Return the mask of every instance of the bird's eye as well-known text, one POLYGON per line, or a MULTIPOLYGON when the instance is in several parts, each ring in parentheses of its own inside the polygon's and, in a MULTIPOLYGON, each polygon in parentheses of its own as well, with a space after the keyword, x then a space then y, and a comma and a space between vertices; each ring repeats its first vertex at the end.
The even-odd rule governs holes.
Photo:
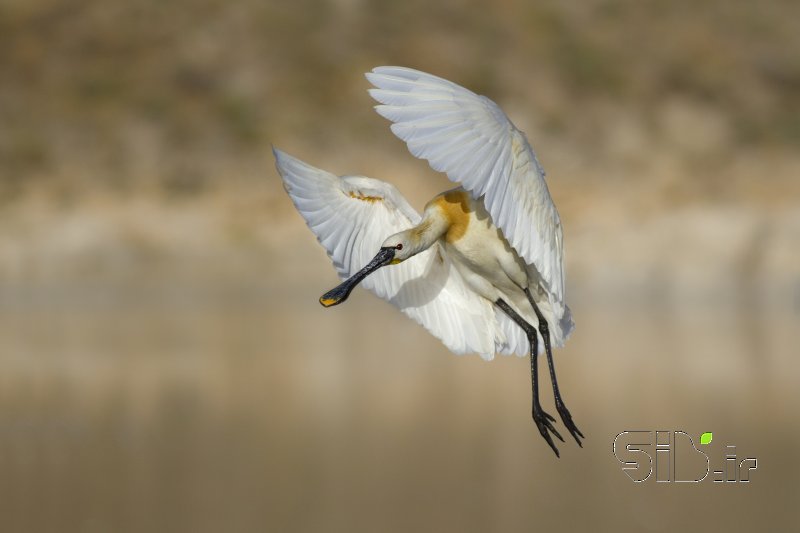
POLYGON ((402 250, 403 249, 403 245, 401 244, 397 244, 395 248, 398 250, 402 250))

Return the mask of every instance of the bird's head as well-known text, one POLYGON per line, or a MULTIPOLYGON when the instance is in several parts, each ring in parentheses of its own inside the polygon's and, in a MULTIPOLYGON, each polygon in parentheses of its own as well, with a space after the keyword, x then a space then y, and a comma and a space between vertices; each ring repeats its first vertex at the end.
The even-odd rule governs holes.
POLYGON ((412 238, 411 234, 407 231, 403 231, 387 238, 381 246, 381 249, 394 249, 394 255, 390 264, 397 264, 409 258, 415 254, 416 244, 412 238))
POLYGON ((384 266, 397 264, 407 259, 417 253, 417 247, 409 230, 389 236, 381 246, 377 254, 365 267, 333 289, 322 296, 319 301, 325 308, 344 302, 356 285, 369 275, 384 266))

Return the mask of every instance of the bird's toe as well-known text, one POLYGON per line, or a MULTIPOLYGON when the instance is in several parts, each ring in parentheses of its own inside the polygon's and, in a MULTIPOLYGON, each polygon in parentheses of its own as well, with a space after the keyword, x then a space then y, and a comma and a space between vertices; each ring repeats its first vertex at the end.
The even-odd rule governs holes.
POLYGON ((533 413, 533 419, 540 433, 545 440, 557 456, 560 457, 560 453, 555 445, 550 433, 563 442, 565 441, 558 431, 554 428, 553 423, 555 420, 552 416, 540 409, 535 409, 533 413))
POLYGON ((563 402, 556 402, 556 407, 562 421, 579 446, 582 447, 581 438, 585 438, 582 432, 578 428, 572 419, 571 414, 563 402))

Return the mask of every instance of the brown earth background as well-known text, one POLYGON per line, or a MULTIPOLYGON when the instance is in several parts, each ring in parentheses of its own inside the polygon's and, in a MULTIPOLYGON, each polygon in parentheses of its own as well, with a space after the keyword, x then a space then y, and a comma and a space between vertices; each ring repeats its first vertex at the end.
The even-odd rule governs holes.
MULTIPOLYGON (((193 1, 6 0, 0 4, 0 530, 9 532, 442 531, 630 530, 788 531, 798 525, 800 250, 800 3, 791 0, 454 2, 337 0, 193 1), (283 191, 271 157, 271 144, 322 168, 392 181, 416 207, 452 184, 411 156, 372 107, 363 73, 383 63, 412 66, 453 80, 497 101, 530 139, 544 166, 565 227, 567 291, 578 329, 556 357, 564 397, 586 438, 584 450, 567 441, 556 461, 530 422, 529 369, 523 359, 458 357, 390 306, 359 290, 346 305, 325 311, 316 298, 337 282, 333 268, 283 191), (633 430, 713 431, 712 457, 723 457, 726 443, 759 462, 750 483, 631 483, 611 451, 617 433, 633 430)), ((544 408, 553 411, 548 387, 544 408)))

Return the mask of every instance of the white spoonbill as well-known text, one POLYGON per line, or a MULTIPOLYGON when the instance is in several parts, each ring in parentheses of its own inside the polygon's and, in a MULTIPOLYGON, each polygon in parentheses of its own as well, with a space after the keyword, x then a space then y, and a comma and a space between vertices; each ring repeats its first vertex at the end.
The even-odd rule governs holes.
POLYGON ((420 216, 391 184, 361 176, 336 176, 274 149, 277 167, 293 203, 330 256, 343 283, 319 298, 326 308, 343 302, 359 282, 418 322, 456 354, 476 352, 488 360, 496 353, 530 355, 532 383, 532 416, 540 433, 558 456, 551 434, 564 441, 553 425, 555 419, 543 410, 539 402, 537 355, 546 352, 557 412, 566 427, 580 446, 583 435, 575 424, 559 392, 550 345, 562 346, 574 326, 569 309, 565 304, 562 227, 544 179, 544 172, 526 138, 495 103, 456 84, 430 74, 402 67, 378 67, 365 76, 376 87, 368 92, 380 103, 375 110, 392 122, 391 130, 408 145, 411 152, 462 186, 433 197, 420 216))

